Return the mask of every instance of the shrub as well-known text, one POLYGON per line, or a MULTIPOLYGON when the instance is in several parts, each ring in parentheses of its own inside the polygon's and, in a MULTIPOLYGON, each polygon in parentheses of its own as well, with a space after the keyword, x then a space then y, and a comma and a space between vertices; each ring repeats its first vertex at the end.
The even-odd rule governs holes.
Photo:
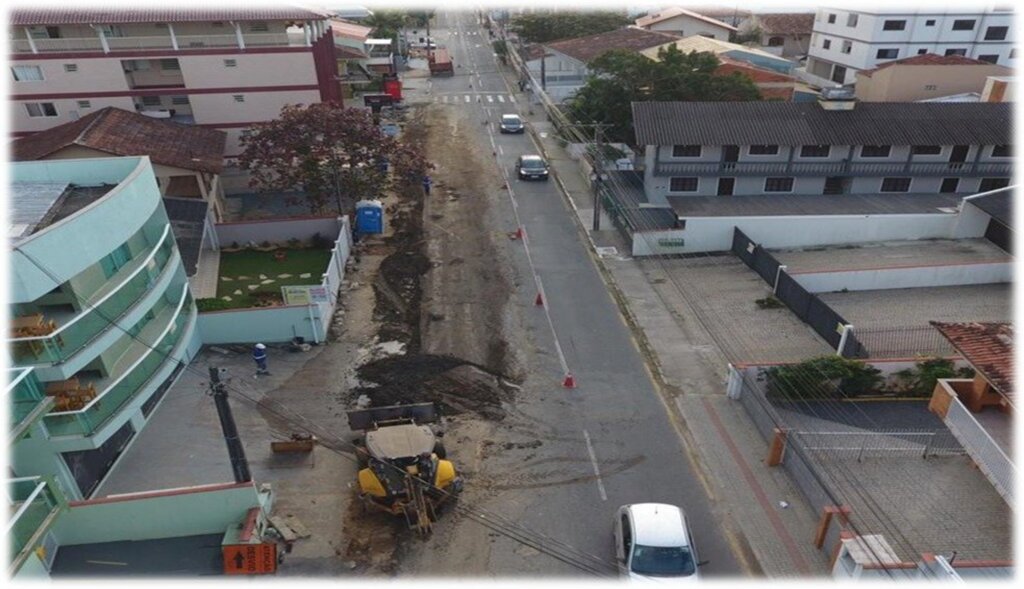
POLYGON ((973 378, 974 370, 969 367, 957 369, 952 361, 944 358, 929 358, 917 362, 914 368, 908 369, 895 373, 896 381, 896 389, 900 392, 915 396, 926 397, 931 395, 939 379, 960 378, 973 378))
POLYGON ((260 247, 264 249, 268 249, 273 245, 268 241, 266 240, 260 243, 260 247))
POLYGON ((296 249, 302 246, 302 242, 300 239, 296 238, 291 238, 287 240, 287 243, 290 248, 296 249))
POLYGON ((773 296, 769 296, 761 299, 756 299, 755 302, 759 309, 767 309, 784 308, 785 306, 780 300, 773 296))
POLYGON ((803 399, 833 399, 860 396, 878 391, 884 382, 881 371, 860 361, 844 358, 837 355, 829 355, 804 361, 798 364, 773 367, 767 371, 768 397, 774 399, 798 400, 803 399))
POLYGON ((235 308, 232 302, 227 301, 217 298, 200 298, 195 301, 198 311, 202 312, 223 310, 235 308))

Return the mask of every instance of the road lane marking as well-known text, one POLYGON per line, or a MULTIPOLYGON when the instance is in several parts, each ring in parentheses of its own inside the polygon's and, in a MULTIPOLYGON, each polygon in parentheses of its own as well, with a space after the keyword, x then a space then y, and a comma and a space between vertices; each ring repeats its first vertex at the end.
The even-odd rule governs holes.
POLYGON ((510 102, 515 103, 516 103, 516 99, 513 95, 509 95, 509 98, 510 102))
POLYGON ((471 97, 468 95, 464 95, 465 102, 467 103, 471 102, 471 97))
POLYGON ((502 146, 500 145, 498 145, 497 149, 499 154, 502 155, 504 155, 502 146))
POLYGON ((587 431, 584 428, 583 432, 587 448, 595 475, 600 495, 603 501, 607 501, 607 496, 600 473, 598 464, 595 452, 591 443, 590 437, 587 431))

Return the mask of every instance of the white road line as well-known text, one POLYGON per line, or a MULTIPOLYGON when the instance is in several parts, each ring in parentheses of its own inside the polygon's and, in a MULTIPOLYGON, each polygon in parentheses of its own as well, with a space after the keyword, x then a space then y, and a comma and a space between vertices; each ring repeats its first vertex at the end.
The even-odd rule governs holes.
POLYGON ((471 102, 471 97, 468 95, 464 95, 465 102, 467 103, 471 102))
POLYGON ((584 428, 583 432, 588 452, 589 453, 596 479, 601 499, 605 501, 607 500, 607 496, 600 473, 598 463, 596 457, 588 432, 584 428))
POLYGON ((504 155, 502 146, 500 145, 498 145, 497 150, 500 155, 504 155))
POLYGON ((505 100, 504 96, 500 95, 497 96, 498 102, 503 103, 505 102, 505 100))
POLYGON ((516 103, 516 100, 514 96, 513 95, 509 95, 509 98, 510 102, 515 103, 516 103))
POLYGON ((494 100, 493 96, 489 95, 486 96, 488 102, 493 104, 494 100))

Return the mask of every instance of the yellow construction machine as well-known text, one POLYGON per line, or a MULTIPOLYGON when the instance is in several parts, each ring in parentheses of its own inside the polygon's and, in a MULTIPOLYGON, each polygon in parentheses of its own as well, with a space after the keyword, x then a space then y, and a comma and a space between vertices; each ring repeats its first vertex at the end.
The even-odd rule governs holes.
POLYGON ((346 412, 351 430, 363 432, 357 443, 360 469, 358 475, 360 498, 368 505, 392 514, 404 516, 410 528, 415 528, 422 534, 429 534, 432 522, 436 520, 438 508, 446 502, 453 501, 462 490, 463 481, 458 475, 452 462, 446 460, 446 451, 440 439, 444 432, 436 431, 429 425, 440 422, 437 409, 430 403, 371 408, 346 412))

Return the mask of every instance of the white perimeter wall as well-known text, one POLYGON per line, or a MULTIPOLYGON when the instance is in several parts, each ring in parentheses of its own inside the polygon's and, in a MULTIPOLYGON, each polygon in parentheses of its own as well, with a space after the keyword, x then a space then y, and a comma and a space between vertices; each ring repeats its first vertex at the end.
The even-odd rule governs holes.
POLYGON ((958 214, 925 214, 824 216, 720 217, 687 218, 685 229, 644 232, 638 232, 633 235, 633 255, 692 253, 729 250, 732 244, 733 227, 738 227, 754 241, 768 248, 792 248, 835 244, 953 237, 956 227, 958 238, 983 237, 984 224, 962 223, 957 227, 958 214), (657 242, 666 239, 683 239, 683 246, 662 245, 657 242))
POLYGON ((1006 283, 1011 282, 1013 263, 1007 262, 933 266, 881 268, 861 270, 824 272, 816 273, 790 273, 790 276, 810 292, 815 293, 840 291, 845 289, 850 291, 979 284, 1006 283))

